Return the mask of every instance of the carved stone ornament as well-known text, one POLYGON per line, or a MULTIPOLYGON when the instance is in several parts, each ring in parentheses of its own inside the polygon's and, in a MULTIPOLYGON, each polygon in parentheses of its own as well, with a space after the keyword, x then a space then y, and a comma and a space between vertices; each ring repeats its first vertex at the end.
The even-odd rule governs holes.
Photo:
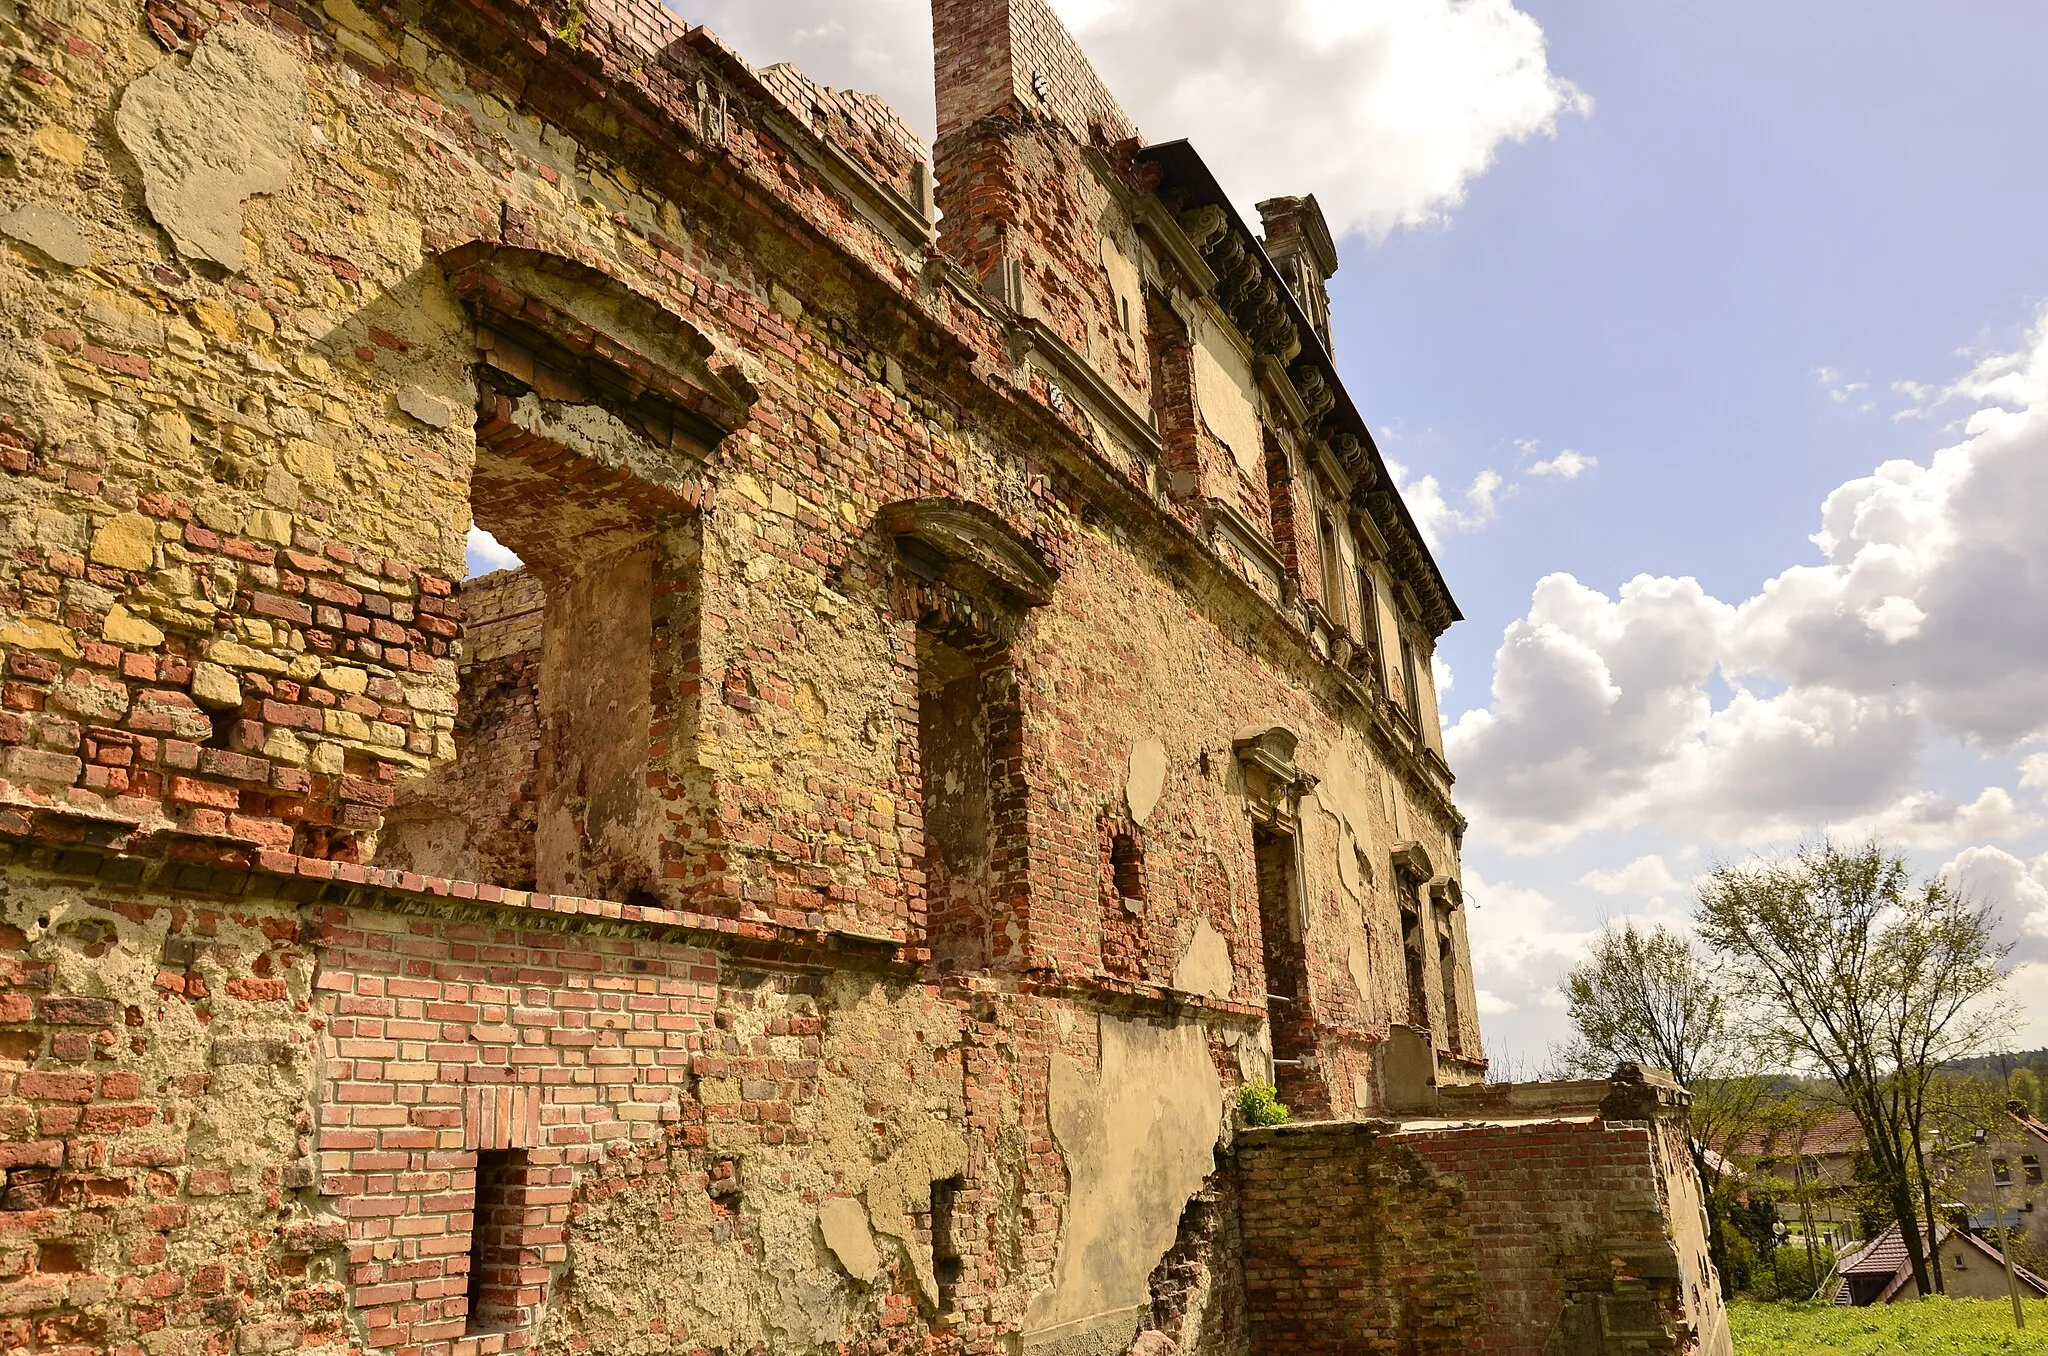
POLYGON ((1243 733, 1232 744, 1242 772, 1248 805, 1255 820, 1282 828, 1292 828, 1298 817, 1300 799, 1318 785, 1318 778, 1301 770, 1295 760, 1297 736, 1285 727, 1277 726, 1243 733))

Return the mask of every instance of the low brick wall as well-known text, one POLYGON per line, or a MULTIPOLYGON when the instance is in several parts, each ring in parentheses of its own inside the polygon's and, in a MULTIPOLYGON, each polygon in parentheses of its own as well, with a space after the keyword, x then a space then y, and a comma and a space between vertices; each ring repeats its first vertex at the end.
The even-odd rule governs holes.
POLYGON ((1697 1208, 1673 1179, 1691 1169, 1673 1158, 1663 1123, 1580 1116, 1467 1125, 1311 1124, 1245 1132, 1238 1149, 1247 1314, 1252 1350, 1338 1356, 1484 1352, 1501 1356, 1592 1356, 1596 1353, 1728 1353, 1725 1320, 1704 1256, 1694 1258, 1683 1210, 1697 1208))

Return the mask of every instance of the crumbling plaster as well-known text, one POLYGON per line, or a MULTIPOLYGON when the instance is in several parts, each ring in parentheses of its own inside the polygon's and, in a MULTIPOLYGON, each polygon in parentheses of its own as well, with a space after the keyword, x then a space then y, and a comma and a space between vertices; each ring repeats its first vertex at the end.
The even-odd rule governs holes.
POLYGON ((1174 1242, 1182 1208, 1213 1170, 1222 1123, 1222 1089, 1201 1026, 1156 1024, 1104 1016, 1100 1020, 1100 1067, 1089 1071, 1061 1054, 1051 1064, 1051 1123, 1065 1159, 1071 1185, 1052 1289, 1034 1299, 1026 1317, 1025 1349, 1071 1356, 1120 1353, 1129 1345, 1150 1306, 1150 1273, 1174 1242))
MULTIPOLYGON (((7 1295, 176 1350, 227 1332, 248 1352, 410 1343, 443 1352, 459 1331, 460 1274, 407 1270, 465 1256, 464 1097, 519 1092, 551 1158, 546 1298, 530 1339, 544 1351, 1005 1349, 1010 1341, 1118 1352, 1147 1315, 1155 1265, 1185 1241, 1188 1265, 1227 1268, 1226 1243, 1177 1236, 1217 1166, 1229 1088, 1272 1072, 1247 803, 1229 740, 1251 718, 1295 731, 1306 771, 1347 759, 1385 786, 1330 816, 1302 801, 1303 892, 1330 1089, 1355 1088, 1380 1032, 1355 937, 1389 928, 1386 876, 1357 873, 1411 835, 1452 861, 1456 826, 1441 793, 1396 789, 1421 773, 1314 651, 1277 576, 1253 581, 1159 506, 1151 457, 1013 361, 1005 314, 949 257, 905 251, 761 116, 739 65, 679 39, 660 63, 606 48, 602 5, 567 26, 514 0, 388 10, 337 0, 291 12, 52 0, 31 28, 0 4, 7 43, 31 55, 0 137, 0 300, 22 342, 0 347, 0 532, 13 552, 2 646, 48 714, 6 759, 10 793, 107 792, 129 735, 190 746, 223 813, 176 823, 227 875, 56 885, 50 858, 23 865, 8 900, 84 900, 22 945, 70 993, 122 1004, 92 1031, 147 1095, 101 1080, 84 1144, 133 1151, 111 1219, 143 1243, 93 1245, 89 1277, 0 1270, 7 1295), (918 892, 929 789, 916 782, 917 640, 883 506, 933 494, 977 504, 1059 567, 1051 601, 1011 619, 1023 728, 1011 757, 1028 791, 997 931, 1015 964, 1000 973, 941 976, 923 968, 918 892), (638 350, 745 419, 713 448, 664 447, 590 393, 530 394, 448 262, 478 240, 514 249, 519 294, 638 350), (539 654, 538 881, 434 882, 483 849, 404 814, 453 755, 462 666, 518 660, 539 654), (532 555, 530 572, 553 591, 539 635, 464 651, 438 587, 460 579, 473 485, 529 490, 544 525, 605 549, 532 555), (1097 844, 1110 821, 1140 841, 1147 884, 1129 974, 1104 975, 1097 844), (475 437, 482 361, 512 429, 582 458, 559 484, 475 437), (277 837, 313 777, 348 785, 349 835, 277 837), (945 1181, 962 1242, 957 1275, 934 1258, 934 1184, 945 1181), (307 580, 363 602, 346 622, 295 620, 307 580), (659 507, 570 491, 600 471, 664 492, 659 507), (97 788, 34 780, 71 756, 96 760, 97 788), (665 84, 671 60, 702 76, 720 114, 713 142, 690 80, 665 84), (362 885, 386 804, 393 876, 362 885), (379 629, 379 655, 324 648, 355 623, 379 629), (393 1202, 411 1212, 404 1233, 376 1233, 393 1202), (263 893, 284 872, 297 905, 263 893)), ((1082 148, 1029 116, 1014 121, 1014 183, 1051 185, 1019 223, 1027 306, 1141 412, 1152 396, 1140 286, 1175 285, 1082 148)), ((1208 311, 1226 381, 1197 381, 1262 513, 1261 401, 1245 354, 1208 311)), ((66 1075, 43 1007, 1 1009, 0 1056, 36 1075, 66 1075)), ((63 1116, 24 1092, 0 1154, 63 1116)))
POLYGON ((1227 448, 1240 474, 1248 478, 1261 479, 1266 455, 1259 413, 1259 399, 1248 359, 1233 340, 1211 319, 1205 316, 1197 324, 1194 348, 1194 379, 1200 412, 1211 433, 1227 448))
POLYGON ((237 272, 244 263, 242 204, 253 195, 277 193, 287 183, 308 128, 304 72, 296 54, 271 34, 249 25, 227 24, 208 33, 185 63, 166 61, 129 86, 122 96, 115 124, 120 141, 141 171, 148 208, 182 254, 237 272))

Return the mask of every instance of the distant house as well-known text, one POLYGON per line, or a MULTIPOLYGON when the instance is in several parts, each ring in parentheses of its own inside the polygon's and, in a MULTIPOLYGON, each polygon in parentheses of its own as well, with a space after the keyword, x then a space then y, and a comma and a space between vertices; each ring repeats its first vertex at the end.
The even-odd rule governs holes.
POLYGON ((2016 1258, 2037 1262, 2048 1255, 2048 1180, 2044 1180, 2044 1169, 2048 1169, 2048 1125, 2013 1104, 2004 1123, 1994 1126, 1989 1141, 1976 1152, 1958 1196, 1969 1207, 1971 1228, 2018 1228, 2030 1246, 2018 1249, 2016 1258))
MULTIPOLYGON (((1834 1304, 1861 1307, 1919 1297, 1920 1291, 1914 1279, 1900 1228, 1896 1223, 1840 1264, 1834 1304)), ((2004 1256, 1994 1246, 1970 1234, 1941 1226, 1934 1235, 1940 1254, 1947 1294, 1957 1297, 1996 1299, 2008 1295, 2004 1256)), ((2016 1268, 2015 1273, 2026 1298, 2048 1299, 2048 1281, 2028 1269, 2016 1268)))
POLYGON ((1861 1129, 1851 1112, 1833 1108, 1812 1121, 1788 1126, 1765 1126, 1748 1133, 1730 1147, 1728 1158, 1751 1166, 1743 1175, 1753 1186, 1765 1178, 1775 1178, 1789 1189, 1779 1208, 1789 1223, 1799 1222, 1796 1201, 1803 1196, 1817 1238, 1836 1248, 1862 1235, 1858 1225, 1861 1189, 1857 1167, 1868 1156, 1861 1129))

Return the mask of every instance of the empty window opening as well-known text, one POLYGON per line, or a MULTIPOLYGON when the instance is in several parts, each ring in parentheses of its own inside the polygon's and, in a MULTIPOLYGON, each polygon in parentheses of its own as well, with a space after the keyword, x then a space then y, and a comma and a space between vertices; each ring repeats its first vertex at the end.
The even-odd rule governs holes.
POLYGON ((1328 514, 1319 514, 1318 519, 1321 576, 1324 610, 1331 619, 1337 619, 1343 616, 1343 594, 1340 551, 1337 530, 1334 522, 1328 514))
MULTIPOLYGON (((561 437, 576 417, 617 419, 605 407, 548 400, 519 380, 489 369, 480 371, 465 578, 453 603, 462 644, 452 726, 412 745, 438 762, 425 778, 399 786, 377 843, 377 866, 518 888, 609 899, 660 897, 659 802, 648 794, 657 664, 679 663, 680 646, 657 652, 655 627, 689 615, 697 564, 687 511, 651 483, 575 451, 561 437)), ((647 440, 634 454, 652 466, 659 448, 647 440)), ((622 448, 636 435, 623 423, 617 431, 622 448)))
POLYGON ((1382 646, 1377 591, 1369 570, 1361 566, 1357 573, 1359 606, 1361 614, 1359 636, 1377 662, 1382 646))
POLYGON ((1407 713, 1419 728, 1421 721, 1421 709, 1416 656, 1412 642, 1404 636, 1401 642, 1402 679, 1403 683, 1403 700, 1407 713))
POLYGON ((1994 1181, 1998 1187, 2010 1187, 2012 1183, 2011 1163, 2007 1158, 1994 1158, 1992 1165, 1994 1181))
POLYGON ((966 1269, 961 1234, 964 1222, 958 1211, 958 1195, 966 1184, 959 1177, 933 1183, 932 1189, 931 1236, 934 1271, 938 1289, 938 1310, 943 1316, 957 1311, 957 1291, 966 1269))
POLYGON ((1143 852, 1133 835, 1119 833, 1112 838, 1110 859, 1114 889, 1123 900, 1143 902, 1145 896, 1143 865, 1143 852))
POLYGON ((2038 1156, 2026 1155, 2021 1160, 2024 1180, 2027 1185, 2042 1185, 2044 1180, 2042 1166, 2038 1156))
POLYGON ((1408 1024, 1416 1030, 1426 1031, 1431 1027, 1426 984, 1426 963, 1423 948, 1422 924, 1419 909, 1405 906, 1402 910, 1402 932, 1408 1003, 1408 1024))
POLYGON ((1296 843, 1292 835, 1260 826, 1253 828, 1259 910, 1266 979, 1267 1008, 1276 1068, 1275 1082, 1283 1091, 1283 1100, 1301 1096, 1310 1088, 1310 1077, 1302 1062, 1314 1049, 1312 1016, 1307 1004, 1305 941, 1300 923, 1296 877, 1296 843))
POLYGON ((523 1242, 528 1154, 523 1150, 480 1151, 477 1156, 468 1281, 467 1335, 512 1330, 523 1326, 530 1306, 540 1299, 538 1278, 529 1289, 525 1271, 523 1242))
POLYGON ((934 969, 948 972, 980 969, 986 964, 993 870, 993 783, 991 767, 988 685, 973 656, 925 631, 918 636, 919 726, 919 768, 922 783, 927 940, 934 969))
POLYGON ((1446 1048, 1455 1053, 1462 1050, 1461 1020, 1458 999, 1457 959, 1454 938, 1447 932, 1439 937, 1439 974, 1443 1004, 1446 1048))

